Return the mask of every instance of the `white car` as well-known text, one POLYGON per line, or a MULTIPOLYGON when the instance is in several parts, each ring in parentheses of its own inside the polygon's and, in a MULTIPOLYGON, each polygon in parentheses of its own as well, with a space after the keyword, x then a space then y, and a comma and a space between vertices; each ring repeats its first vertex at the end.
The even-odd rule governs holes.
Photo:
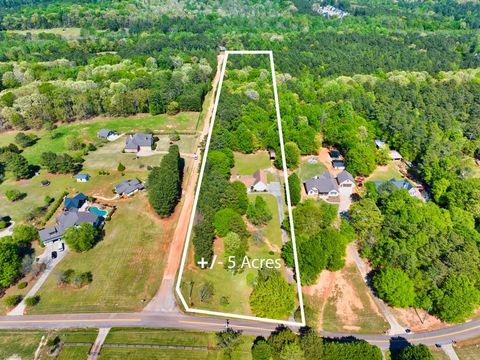
POLYGON ((59 252, 64 251, 65 247, 63 242, 59 242, 58 245, 57 249, 59 252))

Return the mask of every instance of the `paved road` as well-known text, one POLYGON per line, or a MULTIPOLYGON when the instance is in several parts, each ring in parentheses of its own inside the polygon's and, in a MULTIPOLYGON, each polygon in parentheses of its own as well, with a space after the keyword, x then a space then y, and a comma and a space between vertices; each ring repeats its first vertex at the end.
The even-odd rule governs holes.
MULTIPOLYGON (((0 317, 0 329, 62 328, 85 327, 97 328, 116 327, 140 327, 173 328, 210 331, 219 331, 225 328, 225 319, 187 315, 178 313, 160 312, 158 313, 99 314, 28 315, 12 317, 4 316, 0 317)), ((364 335, 358 334, 321 332, 322 336, 333 337, 354 337, 365 340, 382 348, 400 347, 407 342, 416 344, 421 343, 428 345, 440 344, 445 345, 450 344, 453 340, 458 341, 480 336, 480 319, 463 324, 424 333, 406 334, 402 336, 374 335, 364 335)), ((230 326, 245 333, 255 335, 267 335, 274 329, 275 325, 243 320, 234 320, 230 319, 230 326)))

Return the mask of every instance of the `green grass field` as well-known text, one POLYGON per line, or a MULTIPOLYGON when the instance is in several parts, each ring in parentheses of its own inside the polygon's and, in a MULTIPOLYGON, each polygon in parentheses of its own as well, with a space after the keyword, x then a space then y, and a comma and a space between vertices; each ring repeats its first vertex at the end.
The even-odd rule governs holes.
POLYGON ((368 179, 368 181, 385 181, 389 180, 393 178, 398 179, 403 179, 402 175, 398 170, 394 163, 390 162, 387 166, 379 167, 372 173, 368 179))
MULTIPOLYGON (((163 131, 167 132, 175 130, 180 131, 194 131, 198 120, 198 113, 194 112, 184 112, 173 116, 162 114, 163 115, 110 118, 99 118, 62 125, 50 133, 44 130, 36 131, 30 131, 40 138, 35 145, 29 147, 24 150, 23 154, 30 163, 38 165, 42 152, 51 151, 58 153, 67 152, 74 155, 75 151, 68 151, 66 144, 66 138, 69 136, 74 136, 87 142, 96 140, 98 131, 103 128, 107 128, 115 130, 119 133, 142 131, 149 129, 156 131, 163 131)), ((0 146, 7 145, 12 142, 17 132, 0 133, 0 146)))
MULTIPOLYGON (((105 346, 102 349, 99 359, 132 359, 136 360, 151 359, 170 359, 174 360, 181 359, 224 359, 223 352, 216 349, 216 338, 214 332, 186 331, 167 329, 155 329, 115 328, 110 331, 105 342, 107 344, 146 344, 161 345, 184 346, 204 346, 210 348, 206 350, 166 349, 130 348, 124 347, 118 348, 105 346)), ((244 360, 251 359, 251 354, 250 350, 254 337, 243 335, 241 344, 232 352, 232 359, 244 360)))
POLYGON ((82 360, 87 358, 91 347, 90 345, 83 345, 79 346, 64 346, 61 350, 58 357, 57 356, 57 360, 82 360))
POLYGON ((269 159, 268 153, 265 151, 259 151, 254 154, 248 154, 234 153, 235 161, 235 166, 232 170, 232 174, 239 175, 251 175, 260 169, 265 169, 271 167, 272 163, 269 159))
MULTIPOLYGON (((249 303, 249 296, 252 290, 252 282, 258 274, 258 269, 245 267, 243 272, 235 274, 223 268, 224 261, 223 240, 217 239, 215 245, 215 252, 217 259, 215 266, 211 269, 201 270, 193 264, 193 255, 191 252, 190 261, 191 265, 187 267, 182 279, 183 285, 182 290, 186 300, 189 301, 189 295, 192 283, 193 281, 192 302, 192 307, 197 308, 248 315, 252 315, 249 303), (214 286, 214 294, 209 302, 201 302, 200 297, 200 289, 205 282, 211 282, 214 286), (222 297, 228 297, 228 304, 219 302, 222 297)), ((253 195, 249 195, 249 201, 253 201, 256 196, 262 196, 266 201, 268 206, 272 213, 272 219, 266 226, 258 228, 263 234, 263 239, 259 244, 255 244, 251 238, 249 241, 247 254, 250 259, 279 259, 282 245, 282 237, 279 220, 278 209, 275 197, 269 194, 263 194, 253 195)), ((285 270, 282 264, 280 271, 284 272, 285 270)))
POLYGON ((69 27, 67 28, 60 28, 40 29, 18 30, 9 30, 9 32, 11 32, 21 34, 27 34, 29 33, 35 35, 42 33, 52 34, 59 35, 66 39, 79 39, 80 37, 80 28, 73 27, 69 27))
POLYGON ((145 210, 147 206, 146 194, 137 194, 132 200, 118 204, 117 210, 105 227, 105 238, 92 249, 84 253, 70 253, 56 268, 54 273, 48 279, 39 292, 41 300, 39 304, 31 309, 30 313, 40 314, 49 313, 104 312, 124 312, 141 310, 145 304, 142 300, 150 300, 158 289, 163 271, 163 267, 166 243, 170 238, 164 234, 165 229, 162 222, 145 210), (90 285, 80 289, 64 288, 57 287, 55 273, 72 268, 76 271, 92 271, 93 281, 90 285))
POLYGON ((480 359, 480 345, 477 344, 464 347, 459 347, 455 348, 455 351, 460 359, 461 360, 476 360, 480 359))
MULTIPOLYGON (((100 195, 108 198, 114 196, 113 189, 115 184, 126 179, 138 177, 141 180, 145 180, 148 174, 146 169, 132 171, 127 167, 124 177, 117 170, 112 170, 109 176, 103 176, 98 174, 98 169, 85 169, 81 171, 92 175, 91 181, 84 183, 79 183, 70 175, 57 175, 49 174, 42 170, 39 176, 17 182, 10 178, 0 184, 0 213, 9 216, 15 221, 25 221, 28 213, 37 207, 45 204, 44 200, 47 195, 56 199, 66 190, 72 194, 79 192, 83 192, 88 195, 100 195), (15 189, 27 193, 27 197, 21 200, 12 203, 6 199, 5 192, 10 189, 15 189), (46 188, 41 185, 41 180, 48 180, 52 183, 46 188)), ((115 163, 111 166, 116 168, 119 163, 115 163)))
POLYGON ((42 337, 45 333, 41 331, 29 330, 2 330, 0 333, 0 359, 7 359, 13 355, 17 355, 23 359, 32 359, 42 337))
POLYGON ((317 175, 322 175, 326 168, 323 164, 319 162, 312 164, 305 160, 301 164, 299 168, 297 173, 301 181, 305 181, 308 180, 317 175))

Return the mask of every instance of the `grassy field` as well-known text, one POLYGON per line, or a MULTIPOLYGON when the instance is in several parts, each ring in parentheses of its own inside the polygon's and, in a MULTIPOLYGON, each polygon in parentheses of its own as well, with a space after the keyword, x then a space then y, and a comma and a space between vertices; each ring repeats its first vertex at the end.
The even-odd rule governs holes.
POLYGON ((13 355, 17 355, 23 359, 32 359, 42 337, 45 333, 41 331, 19 330, 2 330, 0 333, 0 359, 7 359, 13 355))
MULTIPOLYGON (((194 131, 198 120, 198 113, 194 112, 184 112, 174 116, 166 115, 145 116, 109 118, 102 117, 63 125, 54 130, 50 133, 44 130, 32 132, 40 138, 35 145, 29 147, 24 150, 23 154, 30 163, 34 164, 38 164, 42 153, 46 151, 51 151, 59 153, 68 152, 73 155, 76 152, 68 151, 65 139, 69 136, 73 136, 88 142, 97 139, 97 134, 100 129, 107 128, 115 130, 119 133, 151 130, 156 131, 194 131)), ((0 145, 7 145, 12 142, 17 132, 0 133, 0 145)))
POLYGON ((457 347, 455 347, 455 351, 460 359, 461 360, 475 360, 480 359, 480 338, 476 337, 465 341, 458 342, 457 347))
MULTIPOLYGON (((429 348, 435 360, 449 360, 449 358, 442 350, 433 346, 429 348)), ((462 358, 459 359, 463 360, 462 358)), ((457 351, 457 349, 454 350, 457 351)))
POLYGON ((305 181, 308 180, 317 175, 322 175, 326 168, 323 164, 319 162, 312 164, 305 160, 301 164, 298 170, 298 175, 301 181, 305 181))
MULTIPOLYGON (((183 277, 183 286, 182 290, 187 301, 189 301, 189 295, 192 282, 193 282, 192 301, 193 307, 197 308, 242 314, 252 314, 248 301, 252 288, 252 282, 257 275, 259 269, 245 267, 243 272, 235 274, 223 268, 224 257, 223 246, 223 240, 217 239, 215 243, 215 252, 217 259, 215 266, 211 269, 201 270, 193 264, 193 253, 190 257, 190 266, 187 267, 183 277), (211 282, 214 286, 214 294, 208 303, 200 301, 200 289, 205 282, 211 282), (228 298, 228 303, 221 303, 222 296, 228 298)), ((252 239, 249 240, 247 254, 250 259, 279 259, 282 245, 282 237, 279 220, 278 209, 275 197, 268 194, 250 195, 248 200, 253 201, 255 196, 262 196, 266 201, 268 206, 272 213, 272 219, 266 226, 259 228, 263 235, 263 241, 256 245, 252 239)), ((282 265, 281 272, 285 270, 282 265)))
POLYGON ((60 360, 82 360, 87 358, 91 347, 90 345, 82 346, 84 345, 80 346, 64 346, 60 352, 58 357, 55 359, 60 360))
POLYGON ((388 165, 384 166, 378 166, 374 172, 369 176, 368 181, 385 181, 389 180, 393 178, 398 179, 403 179, 402 175, 398 170, 396 166, 392 161, 388 165))
POLYGON ((171 230, 169 226, 164 226, 164 222, 157 219, 146 210, 147 206, 146 194, 137 194, 134 198, 120 203, 111 221, 105 225, 105 238, 92 249, 84 253, 71 253, 56 267, 55 272, 48 279, 39 292, 41 299, 40 303, 28 312, 37 314, 48 313, 85 312, 108 312, 139 311, 144 305, 143 298, 147 301, 152 298, 158 288, 162 276, 166 242, 171 238, 164 233, 171 230), (76 271, 91 271, 93 276, 93 282, 88 286, 81 289, 63 288, 57 287, 55 273, 73 268, 76 271))
POLYGON ((21 34, 26 34, 31 33, 29 34, 37 35, 41 33, 45 33, 59 35, 66 39, 79 39, 80 37, 80 28, 72 27, 68 27, 70 28, 60 28, 40 29, 18 30, 12 30, 8 31, 11 32, 21 34))
MULTIPOLYGON (((216 341, 215 334, 211 332, 189 331, 162 329, 129 329, 115 328, 110 331, 105 342, 107 344, 147 344, 181 346, 204 346, 210 349, 206 350, 165 349, 117 348, 105 346, 102 350, 99 359, 132 359, 136 360, 151 359, 170 359, 174 360, 181 359, 224 359, 222 351, 216 349, 216 341)), ((233 352, 231 358, 241 360, 251 359, 250 350, 254 337, 243 335, 243 341, 233 352)))
POLYGON ((268 153, 265 151, 259 151, 254 154, 248 154, 234 153, 235 161, 235 166, 232 170, 232 174, 239 175, 251 175, 260 169, 265 169, 271 167, 272 163, 269 159, 268 153))
MULTIPOLYGON (((148 174, 146 170, 138 171, 131 171, 128 167, 124 176, 116 170, 112 170, 109 176, 98 175, 98 169, 89 169, 87 168, 82 171, 91 175, 92 177, 90 181, 85 183, 79 183, 70 175, 59 175, 49 174, 42 170, 39 176, 17 182, 12 179, 8 179, 0 184, 0 213, 9 216, 15 221, 25 221, 28 214, 35 208, 45 204, 44 200, 46 196, 57 198, 66 190, 71 194, 78 192, 83 192, 88 195, 100 195, 108 198, 113 196, 113 188, 115 184, 126 179, 133 178, 138 178, 141 180, 145 180, 148 174), (12 203, 6 199, 5 192, 10 189, 16 189, 27 194, 26 198, 12 203), (46 188, 41 185, 41 180, 48 180, 52 183, 46 188)), ((118 163, 114 163, 113 167, 117 167, 118 163)))

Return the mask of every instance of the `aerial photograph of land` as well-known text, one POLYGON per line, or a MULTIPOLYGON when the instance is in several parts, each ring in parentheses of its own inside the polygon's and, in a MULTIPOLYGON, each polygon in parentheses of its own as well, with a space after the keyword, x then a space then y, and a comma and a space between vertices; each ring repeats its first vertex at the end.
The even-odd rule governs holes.
POLYGON ((467 0, 0 0, 0 359, 84 359, 399 360, 480 360, 480 1, 467 0))

